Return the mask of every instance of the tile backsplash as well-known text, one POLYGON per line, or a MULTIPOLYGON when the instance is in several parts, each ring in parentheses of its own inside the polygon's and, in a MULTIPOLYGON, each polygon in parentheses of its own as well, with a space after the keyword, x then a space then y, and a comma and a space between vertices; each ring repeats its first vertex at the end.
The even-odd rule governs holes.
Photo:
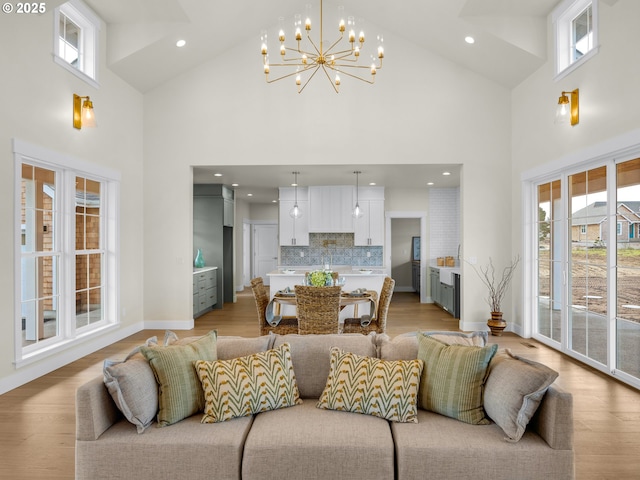
POLYGON ((430 246, 429 257, 432 258, 448 256, 453 256, 457 258, 460 241, 460 191, 458 187, 455 188, 434 188, 429 191, 429 209, 430 225, 429 238, 430 246))
POLYGON ((321 265, 326 262, 332 265, 373 266, 383 266, 383 246, 354 246, 354 233, 311 233, 309 237, 309 246, 280 246, 280 264, 284 266, 311 265, 321 265), (325 246, 326 241, 331 242, 325 246))

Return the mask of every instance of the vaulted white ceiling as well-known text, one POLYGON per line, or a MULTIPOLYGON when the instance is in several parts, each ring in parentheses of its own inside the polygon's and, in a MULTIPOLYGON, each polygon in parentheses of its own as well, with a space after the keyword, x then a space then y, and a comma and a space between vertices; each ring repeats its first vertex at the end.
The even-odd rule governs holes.
MULTIPOLYGON (((261 29, 275 27, 278 17, 293 18, 294 13, 304 13, 305 3, 311 3, 314 9, 318 10, 319 0, 273 0, 269 1, 225 0, 85 0, 108 25, 108 67, 138 90, 144 93, 189 69, 217 56, 251 37, 255 37, 257 46, 261 29), (174 43, 180 38, 187 40, 187 47, 178 50, 174 43)), ((393 53, 393 38, 401 38, 437 54, 509 88, 514 87, 544 63, 547 50, 546 17, 560 0, 405 0, 396 2, 377 0, 337 0, 324 3, 324 13, 343 4, 347 12, 365 20, 367 25, 374 25, 384 33, 389 56, 393 53), (476 38, 476 43, 470 46, 463 41, 468 34, 476 38)))

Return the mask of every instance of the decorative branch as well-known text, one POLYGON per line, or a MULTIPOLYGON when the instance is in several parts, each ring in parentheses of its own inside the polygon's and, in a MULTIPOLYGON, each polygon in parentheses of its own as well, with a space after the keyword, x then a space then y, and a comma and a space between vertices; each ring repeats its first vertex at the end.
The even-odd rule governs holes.
POLYGON ((515 270, 520 260, 520 256, 516 256, 507 267, 504 268, 502 275, 499 281, 496 280, 496 271, 490 256, 489 263, 486 267, 477 267, 471 263, 471 265, 478 276, 488 289, 488 295, 486 301, 490 307, 492 312, 501 312, 501 304, 508 288, 515 270))

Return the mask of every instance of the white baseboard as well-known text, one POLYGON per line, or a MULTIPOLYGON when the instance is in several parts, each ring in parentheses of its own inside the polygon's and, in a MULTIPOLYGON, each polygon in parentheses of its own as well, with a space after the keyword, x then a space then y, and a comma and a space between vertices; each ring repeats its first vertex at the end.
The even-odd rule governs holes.
POLYGON ((188 320, 170 320, 166 321, 154 320, 149 320, 144 322, 144 329, 147 330, 192 330, 195 323, 193 319, 188 320))
POLYGON ((144 329, 143 323, 140 322, 133 325, 104 334, 81 343, 69 350, 48 358, 44 361, 39 362, 31 365, 22 367, 14 373, 4 378, 0 381, 0 395, 12 390, 64 366, 121 340, 144 329))
POLYGON ((477 331, 487 331, 488 329, 486 322, 466 322, 462 320, 459 320, 459 329, 466 332, 477 331))

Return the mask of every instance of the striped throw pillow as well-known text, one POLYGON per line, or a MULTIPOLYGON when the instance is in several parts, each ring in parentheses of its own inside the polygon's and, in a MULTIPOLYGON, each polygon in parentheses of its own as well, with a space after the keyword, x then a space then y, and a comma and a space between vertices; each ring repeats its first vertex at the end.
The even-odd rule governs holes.
POLYGON ((419 399, 420 407, 470 424, 487 424, 491 422, 485 417, 483 406, 483 393, 489 365, 498 348, 496 344, 483 347, 456 345, 448 345, 419 332, 418 337, 418 358, 424 361, 425 365, 421 377, 419 399))
POLYGON ((417 423, 418 385, 424 362, 416 359, 408 360, 387 361, 376 358, 358 355, 343 351, 334 346, 331 350, 330 371, 326 386, 317 405, 318 408, 359 413, 380 417, 391 421, 409 423, 417 423))
POLYGON ((201 423, 215 423, 276 409, 288 407, 301 403, 292 363, 289 343, 286 343, 277 348, 243 357, 222 361, 195 361, 194 365, 204 393, 205 401, 204 414, 201 423))
POLYGON ((150 347, 144 346, 140 348, 141 353, 148 361, 152 369, 158 385, 158 413, 157 417, 158 425, 162 427, 170 425, 190 416, 202 410, 204 406, 204 397, 200 383, 193 366, 194 360, 215 360, 217 356, 216 342, 218 333, 214 330, 190 343, 183 345, 177 345, 150 347))

